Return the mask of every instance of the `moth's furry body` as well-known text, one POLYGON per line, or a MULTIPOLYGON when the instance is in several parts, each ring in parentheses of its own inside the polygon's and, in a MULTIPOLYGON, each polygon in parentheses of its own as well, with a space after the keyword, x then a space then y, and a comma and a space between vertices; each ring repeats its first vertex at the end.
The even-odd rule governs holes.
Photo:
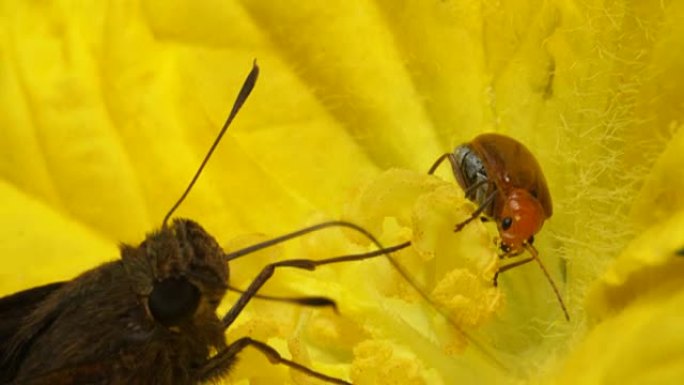
POLYGON ((69 383, 120 384, 192 384, 198 383, 197 372, 206 362, 210 354, 225 347, 224 329, 216 313, 216 308, 226 292, 228 281, 228 266, 216 241, 196 223, 189 220, 175 220, 171 227, 152 234, 138 247, 122 246, 122 259, 99 266, 58 287, 35 306, 34 310, 26 314, 20 327, 9 341, 3 341, 2 378, 20 384, 46 383, 55 384, 63 377, 69 383), (151 315, 147 300, 156 282, 175 277, 183 277, 200 290, 201 295, 197 309, 191 317, 172 327, 163 326, 151 315), (90 366, 94 369, 70 373, 70 369, 90 366))

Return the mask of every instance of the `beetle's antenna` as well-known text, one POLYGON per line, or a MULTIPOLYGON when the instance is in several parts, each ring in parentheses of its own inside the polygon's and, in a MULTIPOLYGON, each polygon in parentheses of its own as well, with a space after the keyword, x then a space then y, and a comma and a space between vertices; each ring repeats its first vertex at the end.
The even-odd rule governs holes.
POLYGON ((570 320, 569 314, 563 300, 557 287, 555 283, 549 274, 547 270, 538 256, 538 252, 534 246, 528 243, 524 246, 532 256, 534 260, 536 260, 553 289, 567 321, 571 321, 570 320))
POLYGON ((236 98, 231 111, 222 128, 212 145, 205 156, 200 166, 185 190, 181 196, 168 212, 164 218, 162 224, 162 228, 166 228, 167 223, 170 217, 185 199, 201 174, 205 166, 208 162, 215 149, 240 109, 250 94, 253 89, 259 73, 259 68, 257 65, 255 60, 252 68, 245 80, 239 93, 236 98))

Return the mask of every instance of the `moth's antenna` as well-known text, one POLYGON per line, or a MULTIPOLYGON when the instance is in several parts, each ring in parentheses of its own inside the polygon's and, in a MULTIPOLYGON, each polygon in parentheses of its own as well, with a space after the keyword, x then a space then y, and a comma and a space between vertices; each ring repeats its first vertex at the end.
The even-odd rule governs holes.
POLYGON ((162 224, 162 228, 166 228, 168 220, 171 216, 184 200, 194 185, 201 174, 205 166, 208 162, 215 149, 240 109, 253 89, 259 73, 259 68, 257 65, 255 59, 252 69, 246 78, 241 89, 236 98, 231 111, 222 128, 203 160, 200 166, 185 190, 181 196, 168 212, 164 218, 162 224))

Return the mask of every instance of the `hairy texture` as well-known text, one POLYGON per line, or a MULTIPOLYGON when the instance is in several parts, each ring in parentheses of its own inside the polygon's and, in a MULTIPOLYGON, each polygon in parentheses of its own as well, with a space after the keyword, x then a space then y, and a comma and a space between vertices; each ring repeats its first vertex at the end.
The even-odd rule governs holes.
POLYGON ((106 263, 84 273, 50 293, 30 314, 22 319, 23 323, 9 343, 6 360, 19 359, 15 382, 30 384, 38 383, 149 384, 196 384, 194 373, 205 364, 211 352, 225 347, 223 328, 216 314, 216 308, 226 289, 228 273, 222 252, 213 239, 196 223, 186 220, 175 220, 172 227, 152 234, 138 247, 122 246, 123 260, 106 263), (147 303, 148 290, 162 279, 184 275, 201 290, 200 305, 189 319, 172 328, 164 327, 150 315, 147 303))

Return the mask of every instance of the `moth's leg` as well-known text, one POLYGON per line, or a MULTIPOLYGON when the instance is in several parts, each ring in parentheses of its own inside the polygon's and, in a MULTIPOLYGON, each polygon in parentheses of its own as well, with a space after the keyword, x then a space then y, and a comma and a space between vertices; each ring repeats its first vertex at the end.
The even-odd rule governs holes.
POLYGON ((372 242, 379 249, 383 248, 382 244, 367 230, 360 226, 350 222, 344 221, 327 221, 282 235, 229 253, 225 254, 226 261, 230 261, 252 253, 259 250, 273 246, 304 235, 328 228, 337 227, 341 227, 350 229, 359 233, 372 242))
POLYGON ((497 282, 499 274, 516 267, 520 266, 529 262, 535 259, 534 257, 529 257, 509 264, 501 267, 498 269, 494 277, 493 281, 493 285, 496 286, 498 285, 498 282, 497 282))
POLYGON ((454 232, 458 232, 462 230, 464 226, 480 216, 485 209, 492 203, 498 193, 495 189, 494 191, 489 194, 485 200, 471 215, 471 216, 464 221, 460 223, 455 226, 454 232))
POLYGON ((236 340, 216 355, 207 361, 203 367, 197 372, 196 379, 201 382, 220 379, 220 376, 228 372, 235 361, 237 355, 245 348, 249 346, 255 348, 265 355, 272 364, 282 364, 311 376, 330 383, 344 385, 351 385, 349 382, 320 373, 295 362, 284 358, 274 349, 265 343, 247 337, 236 340))
MULTIPOLYGON (((273 296, 269 295, 255 294, 253 298, 264 300, 279 302, 289 303, 303 306, 318 307, 331 307, 337 314, 337 305, 334 300, 323 296, 312 296, 290 297, 273 296)), ((242 294, 246 291, 228 285, 228 290, 242 294)))
POLYGON ((399 250, 409 246, 411 242, 406 242, 399 245, 394 246, 365 253, 355 254, 326 259, 319 260, 297 259, 280 261, 266 265, 240 297, 233 306, 223 318, 222 321, 224 328, 229 327, 234 321, 251 299, 256 295, 258 290, 271 278, 277 268, 282 267, 288 267, 308 270, 313 271, 319 266, 337 263, 355 261, 359 261, 372 258, 399 250))

